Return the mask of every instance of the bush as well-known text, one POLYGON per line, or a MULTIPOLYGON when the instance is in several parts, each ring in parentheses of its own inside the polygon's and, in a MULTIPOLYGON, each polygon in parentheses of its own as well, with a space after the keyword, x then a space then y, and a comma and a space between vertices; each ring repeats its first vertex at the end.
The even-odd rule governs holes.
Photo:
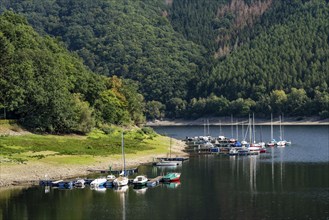
POLYGON ((323 119, 329 118, 329 111, 327 110, 323 110, 325 111, 321 111, 319 114, 320 118, 323 119))
POLYGON ((141 129, 143 133, 148 135, 155 134, 155 132, 153 128, 149 127, 144 127, 141 129))

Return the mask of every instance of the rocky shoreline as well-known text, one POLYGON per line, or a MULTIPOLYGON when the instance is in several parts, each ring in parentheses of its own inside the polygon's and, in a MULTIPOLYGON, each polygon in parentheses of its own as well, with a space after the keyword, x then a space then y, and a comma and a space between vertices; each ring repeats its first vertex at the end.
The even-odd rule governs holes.
MULTIPOLYGON (((206 123, 210 125, 221 125, 225 126, 232 125, 232 121, 231 117, 207 117, 209 118, 203 117, 205 118, 200 118, 193 120, 177 119, 173 120, 169 119, 149 121, 146 124, 146 126, 154 127, 159 126, 202 126, 206 123)), ((329 119, 321 119, 317 117, 286 117, 281 123, 283 125, 329 125, 329 119)), ((271 125, 271 119, 255 118, 255 125, 271 125)), ((233 118, 233 125, 236 125, 238 123, 243 123, 248 124, 248 118, 233 118)), ((280 125, 279 117, 273 117, 273 125, 280 125)))

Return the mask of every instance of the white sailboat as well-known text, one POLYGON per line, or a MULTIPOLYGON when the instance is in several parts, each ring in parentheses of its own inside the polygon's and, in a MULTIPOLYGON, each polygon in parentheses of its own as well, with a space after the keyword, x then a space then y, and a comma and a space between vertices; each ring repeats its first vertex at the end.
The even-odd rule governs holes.
POLYGON ((283 121, 283 115, 280 119, 280 136, 281 134, 280 138, 282 138, 282 141, 286 147, 286 145, 291 145, 291 141, 289 141, 285 140, 284 135, 284 130, 283 125, 281 129, 281 121, 283 121))
POLYGON ((160 159, 160 161, 156 162, 155 165, 158 166, 177 166, 182 164, 182 161, 180 161, 172 160, 171 155, 172 139, 171 137, 170 139, 170 144, 169 157, 160 159))
POLYGON ((128 185, 129 180, 126 176, 125 158, 124 149, 124 136, 122 132, 122 150, 123 166, 123 170, 121 174, 120 172, 120 176, 113 181, 113 185, 117 187, 125 186, 128 185))
POLYGON ((279 135, 280 141, 277 142, 277 146, 280 147, 285 147, 286 143, 283 139, 282 129, 281 120, 282 122, 281 116, 280 114, 279 119, 280 117, 279 126, 279 133, 280 131, 279 135))
POLYGON ((270 141, 266 144, 268 147, 274 147, 276 144, 276 142, 274 138, 273 137, 273 116, 271 112, 271 137, 270 141))

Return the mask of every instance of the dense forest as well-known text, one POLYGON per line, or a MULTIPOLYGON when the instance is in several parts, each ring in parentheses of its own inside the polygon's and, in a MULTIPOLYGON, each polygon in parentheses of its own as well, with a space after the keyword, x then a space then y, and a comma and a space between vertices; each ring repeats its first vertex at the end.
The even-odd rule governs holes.
POLYGON ((139 94, 137 85, 129 80, 121 79, 115 76, 109 78, 93 73, 84 66, 82 60, 74 54, 68 52, 62 44, 49 37, 42 37, 29 26, 25 18, 17 15, 12 12, 5 12, 0 17, 0 80, 1 106, 8 118, 15 118, 28 128, 35 129, 41 132, 71 132, 86 133, 96 125, 101 126, 109 123, 116 124, 128 124, 133 122, 138 123, 143 121, 143 96, 139 94))
MULTIPOLYGON (((129 101, 130 95, 138 94, 139 104, 144 107, 127 107, 124 121, 141 121, 143 112, 150 119, 166 117, 198 117, 208 115, 223 116, 232 114, 243 117, 254 111, 258 116, 267 116, 270 112, 294 116, 307 116, 318 115, 325 118, 329 116, 329 24, 329 3, 324 0, 219 0, 215 1, 205 0, 139 0, 133 1, 95 0, 91 1, 73 0, 3 0, 0 4, 0 13, 8 10, 25 17, 29 23, 45 40, 55 42, 62 51, 64 46, 72 52, 65 61, 67 66, 78 66, 84 71, 76 71, 77 77, 66 66, 66 75, 73 75, 67 83, 71 86, 67 92, 75 100, 88 104, 93 118, 97 121, 106 121, 105 107, 99 104, 100 100, 112 102, 110 97, 104 98, 104 90, 118 91, 114 86, 122 86, 131 92, 121 95, 114 93, 114 97, 128 103, 134 103, 136 97, 129 101), (81 88, 73 83, 84 84, 87 88, 81 88), (140 110, 134 115, 134 109, 140 110)), ((2 104, 13 115, 28 119, 23 112, 9 105, 7 100, 12 100, 16 107, 22 108, 23 98, 13 100, 11 96, 20 92, 12 93, 4 89, 2 104)), ((56 66, 61 69, 65 66, 56 59, 56 66)), ((52 67, 48 67, 50 75, 56 76, 52 67)), ((21 87, 13 83, 14 90, 21 87)), ((25 65, 20 71, 29 70, 25 65)), ((37 54, 27 57, 31 60, 37 54)), ((122 123, 115 119, 114 123, 122 123)), ((2 68, 2 73, 8 73, 2 68)), ((118 109, 122 104, 117 104, 118 109)))

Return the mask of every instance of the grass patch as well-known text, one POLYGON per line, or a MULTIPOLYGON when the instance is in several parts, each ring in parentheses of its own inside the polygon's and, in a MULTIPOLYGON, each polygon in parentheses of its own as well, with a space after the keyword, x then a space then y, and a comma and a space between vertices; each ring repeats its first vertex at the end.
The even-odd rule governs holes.
POLYGON ((79 156, 52 156, 45 159, 41 159, 40 161, 44 161, 48 163, 57 164, 70 164, 81 165, 92 164, 95 162, 95 158, 91 157, 93 156, 86 155, 82 156, 81 155, 79 156))
MULTIPOLYGON (((104 131, 96 129, 86 136, 76 136, 72 135, 68 136, 27 134, 27 135, 0 137, 0 156, 10 159, 19 163, 24 162, 27 160, 61 160, 60 157, 53 157, 53 155, 70 155, 72 159, 72 163, 84 163, 90 160, 78 159, 82 156, 102 156, 121 155, 122 128, 110 127, 111 132, 107 134, 104 131)), ((155 150, 155 153, 160 152, 167 151, 169 145, 169 141, 163 141, 163 138, 150 129, 134 129, 124 132, 124 138, 125 154, 135 154, 139 152, 146 151, 155 150), (161 144, 162 141, 166 144, 161 144)))

